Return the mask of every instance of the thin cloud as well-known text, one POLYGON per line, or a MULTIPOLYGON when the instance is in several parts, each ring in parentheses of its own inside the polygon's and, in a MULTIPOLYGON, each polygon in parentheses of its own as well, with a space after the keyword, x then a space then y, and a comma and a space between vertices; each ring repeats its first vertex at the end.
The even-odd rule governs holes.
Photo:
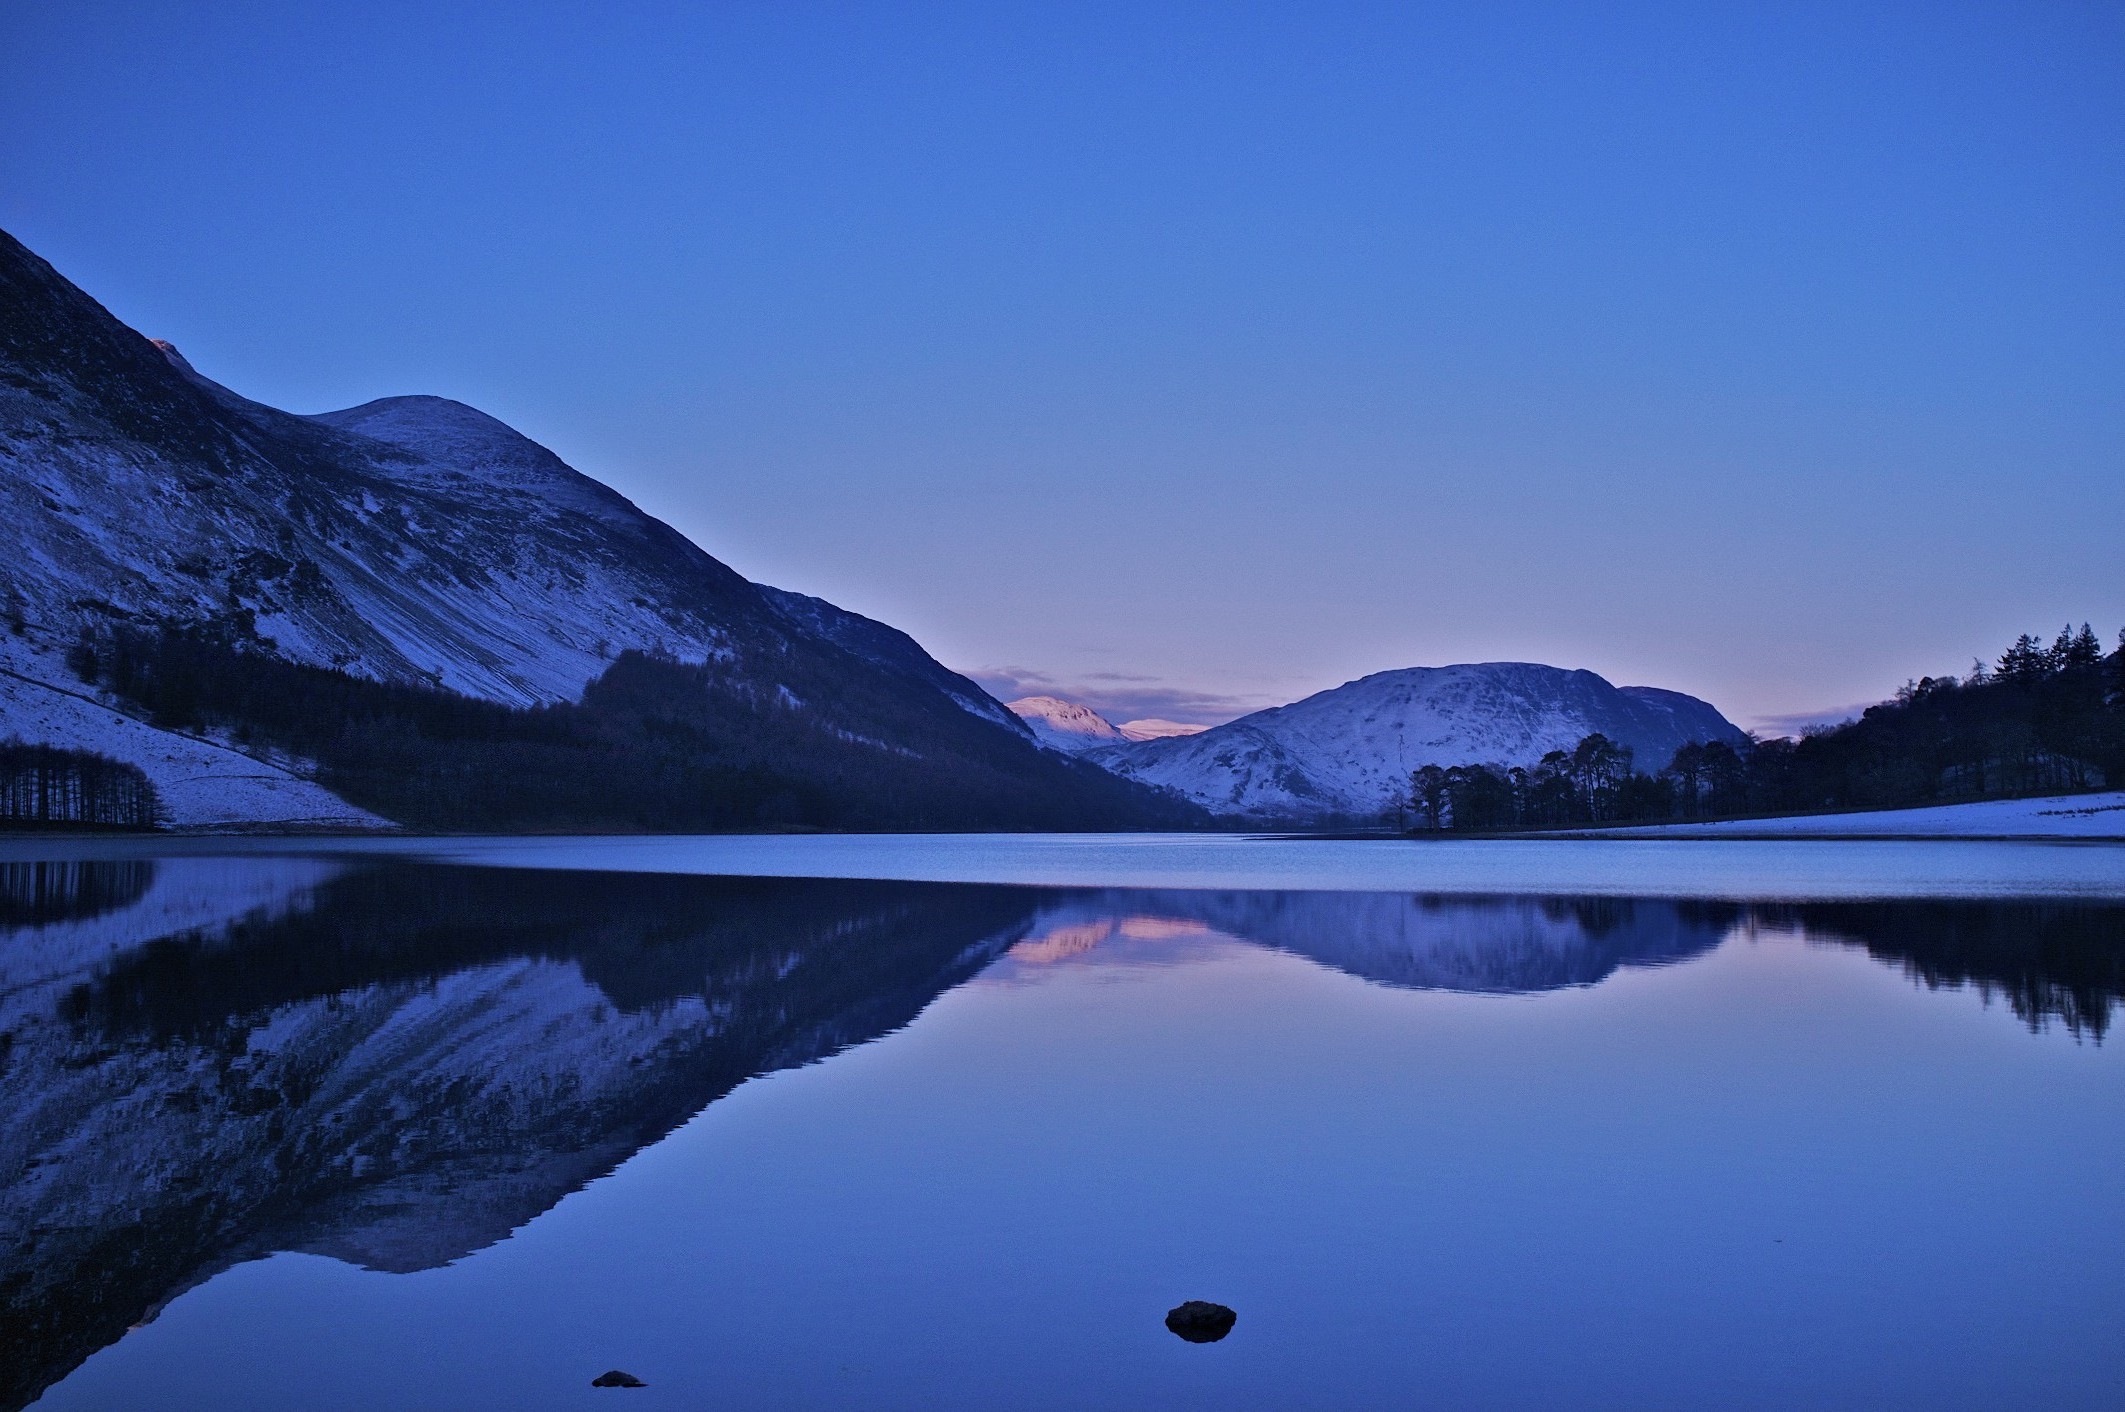
POLYGON ((1798 736, 1811 729, 1827 729, 1858 719, 1867 708, 1878 703, 1871 701, 1851 705, 1803 712, 1755 716, 1751 722, 1759 733, 1771 736, 1798 736))
POLYGON ((1154 718, 1186 724, 1217 725, 1277 702, 1159 684, 1155 678, 1119 673, 1093 673, 1077 678, 1065 679, 1040 671, 1015 666, 969 670, 963 673, 1000 700, 1008 701, 1031 695, 1049 695, 1088 706, 1115 723, 1154 718))

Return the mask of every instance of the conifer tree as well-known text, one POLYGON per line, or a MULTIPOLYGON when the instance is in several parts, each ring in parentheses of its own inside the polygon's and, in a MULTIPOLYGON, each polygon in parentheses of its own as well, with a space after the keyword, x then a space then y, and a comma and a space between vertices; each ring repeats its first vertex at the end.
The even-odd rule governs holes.
POLYGON ((2006 680, 2028 682, 2039 680, 2048 675, 2051 669, 2051 659, 2038 638, 2025 633, 2020 635, 2012 646, 1999 659, 1997 675, 2006 680))
POLYGON ((1412 773, 1411 808, 1423 819, 1425 827, 1433 831, 1441 829, 1441 817, 1447 801, 1447 771, 1434 764, 1428 764, 1412 773))

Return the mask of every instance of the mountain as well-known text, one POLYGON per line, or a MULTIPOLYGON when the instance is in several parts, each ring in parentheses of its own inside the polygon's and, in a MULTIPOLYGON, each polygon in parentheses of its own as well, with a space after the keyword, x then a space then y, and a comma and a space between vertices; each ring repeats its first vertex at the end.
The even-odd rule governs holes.
POLYGON ((1095 747, 1084 756, 1122 776, 1172 790, 1217 814, 1275 823, 1376 822, 1407 790, 1410 773, 1426 764, 1532 765, 1547 751, 1568 748, 1595 731, 1634 750, 1639 768, 1658 770, 1683 743, 1717 740, 1739 743, 1747 737, 1705 702, 1668 690, 1614 686, 1593 672, 1522 663, 1488 663, 1386 671, 1186 737, 1095 747))
POLYGON ((929 656, 911 636, 887 625, 840 608, 823 599, 761 585, 761 591, 771 603, 804 630, 833 643, 887 671, 939 691, 966 711, 999 725, 1014 735, 1033 736, 1029 725, 970 680, 946 668, 929 656))
MULTIPOLYGON (((1180 819, 1170 802, 1039 749, 1019 719, 896 630, 818 600, 753 584, 626 500, 496 419, 443 397, 396 397, 309 417, 252 402, 198 374, 178 353, 129 329, 14 239, 0 232, 0 616, 0 733, 102 749, 141 764, 167 795, 188 780, 195 800, 170 804, 179 824, 304 817, 343 825, 380 812, 388 790, 344 803, 320 787, 371 777, 313 753, 335 743, 321 722, 266 732, 252 714, 264 691, 230 692, 228 678, 269 662, 321 669, 398 693, 324 692, 339 710, 382 711, 426 742, 453 700, 469 699, 523 712, 582 703, 590 686, 624 669, 626 714, 476 717, 487 736, 566 735, 578 777, 521 826, 627 826, 597 811, 590 747, 616 755, 625 732, 683 724, 691 756, 714 764, 685 785, 715 807, 656 813, 669 827, 742 825, 756 806, 771 823, 866 827, 1124 827, 1180 819), (86 687, 65 660, 80 640, 176 633, 195 645, 186 693, 154 689, 153 670, 110 670, 86 687), (66 695, 133 722, 88 732, 66 695), (177 756, 227 763, 206 786, 177 756)), ((465 771, 473 778, 528 768, 520 752, 465 771)), ((139 667, 137 641, 117 655, 139 667)))
POLYGON ((1104 745, 1120 744, 1127 739, 1123 732, 1091 708, 1048 695, 1036 695, 1017 699, 1007 704, 1008 709, 1023 720, 1040 743, 1055 750, 1076 754, 1104 745))
POLYGON ((1149 717, 1115 725, 1090 707, 1048 695, 1034 695, 1007 702, 1008 710, 1023 720, 1037 741, 1051 748, 1075 755, 1099 746, 1200 734, 1206 727, 1149 717))

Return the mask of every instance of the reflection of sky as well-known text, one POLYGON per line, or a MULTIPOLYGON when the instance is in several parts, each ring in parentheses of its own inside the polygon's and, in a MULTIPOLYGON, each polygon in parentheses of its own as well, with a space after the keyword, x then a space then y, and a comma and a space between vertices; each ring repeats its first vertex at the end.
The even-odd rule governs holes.
MULTIPOLYGON (((2007 842, 1937 841, 1846 843, 1751 841, 1337 841, 1262 839, 1231 835, 729 835, 682 838, 353 839, 306 842, 305 851, 410 856, 495 866, 792 877, 894 879, 1090 887, 1279 889, 1495 895, 1521 893, 1626 897, 1782 899, 1992 897, 2125 898, 2125 849, 2007 842)), ((286 851, 283 841, 217 842, 201 847, 286 851)), ((172 844, 104 845, 109 855, 167 852, 172 844)))
POLYGON ((1380 984, 1468 993, 1518 993, 1600 983, 1621 966, 1670 965, 1708 951, 1741 919, 1734 907, 1691 908, 1670 902, 1518 897, 1452 898, 1346 892, 1291 893, 1118 890, 1072 894, 1040 911, 1027 935, 985 974, 992 979, 1011 980, 1021 968, 1087 963, 1106 968, 1186 962, 1244 943, 1272 947, 1380 984))
POLYGON ((1467 660, 1534 659, 1699 693, 1742 720, 1874 698, 2073 617, 2113 634, 2125 612, 2111 532, 2125 506, 2119 474, 2125 78, 2114 5, 1702 6, 825 6, 296 6, 13 5, 0 55, 0 221, 125 317, 245 394, 305 412, 411 391, 462 397, 523 428, 753 575, 905 626, 953 666, 1004 672, 1182 719, 1290 699, 1376 669, 1467 660))
POLYGON ((1768 930, 1693 961, 1512 1001, 1374 986, 1282 953, 1120 915, 1089 949, 1069 918, 1002 963, 1014 983, 961 986, 905 1031, 834 1059, 752 1083, 498 1246, 439 1271, 386 1277, 303 1256, 244 1266, 191 1293, 50 1395, 49 1407, 265 1408, 301 1386, 306 1407, 576 1407, 595 1372, 627 1367, 674 1405, 921 1408, 1358 1407, 2098 1408, 2114 1390, 2113 1334, 2125 1301, 2125 1217, 2114 1197, 2125 1132, 2125 1087, 2114 1050, 2029 1031, 1967 994, 1928 992, 1850 949, 1825 950, 1768 930), (1236 1334, 1207 1351, 1171 1339, 1159 1317, 1181 1298, 1217 1298, 1241 1311, 1236 1334))
MULTIPOLYGON (((0 1271, 0 1339, 42 1354, 18 1318, 49 1309, 74 1340, 45 1406, 247 1409, 389 1407, 572 1407, 603 1368, 629 1368, 675 1405, 809 1407, 1647 1406, 1878 1407, 2104 1406, 2125 1282, 2125 1218, 2113 1198, 2125 1107, 2110 1021, 2125 987, 2119 903, 1938 899, 1925 869, 1906 866, 1900 900, 1849 892, 1857 871, 1816 902, 1517 893, 990 887, 278 860, 259 844, 91 840, 15 850, 132 854, 132 862, 6 864, 0 999, 8 1072, 0 1145, 0 1223, 29 1233, 0 1271), (1236 1305, 1241 1329, 1210 1358, 1164 1333, 1163 1309, 1202 1296, 1236 1305)), ((1862 852, 1681 846, 1665 856, 1745 858, 1798 892, 1796 859, 1862 852)), ((1362 845, 1308 845, 1349 883, 1367 876, 1362 845)), ((492 845, 582 863, 583 842, 492 845)), ((1886 858, 2048 856, 1936 846, 1886 858)), ((1142 854, 1176 870, 1193 855, 1150 840, 1142 854)), ((996 841, 1005 859, 1041 856, 1038 841, 996 841)), ((1522 867, 1565 853, 1494 846, 1522 867)))
POLYGON ((1103 967, 1182 964, 1207 957, 1244 943, 1244 939, 1221 934, 1200 920, 1142 915, 1084 916, 1082 909, 1067 909, 1061 916, 1051 915, 1038 920, 1031 932, 982 973, 982 982, 1009 983, 1026 978, 1025 973, 1066 965, 1103 967))

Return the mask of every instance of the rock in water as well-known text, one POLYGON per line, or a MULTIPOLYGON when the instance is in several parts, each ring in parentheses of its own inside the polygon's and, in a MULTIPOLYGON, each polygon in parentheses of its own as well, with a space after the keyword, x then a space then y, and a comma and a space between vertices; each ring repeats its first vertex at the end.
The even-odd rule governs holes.
POLYGON ((647 1385, 642 1380, 629 1373, 619 1370, 610 1370, 592 1380, 591 1386, 599 1388, 639 1388, 647 1385))
POLYGON ((1166 1327, 1177 1336, 1192 1343, 1206 1343, 1222 1340, 1236 1324, 1236 1312, 1227 1306, 1199 1300, 1189 1300, 1169 1311, 1165 1320, 1166 1327))

